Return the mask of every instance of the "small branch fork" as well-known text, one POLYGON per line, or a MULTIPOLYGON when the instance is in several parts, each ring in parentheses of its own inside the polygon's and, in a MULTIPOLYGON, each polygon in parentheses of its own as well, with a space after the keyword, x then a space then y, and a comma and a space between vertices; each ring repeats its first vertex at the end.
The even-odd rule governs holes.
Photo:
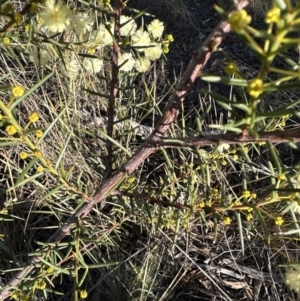
MULTIPOLYGON (((210 58, 213 51, 222 41, 230 30, 230 25, 225 21, 221 21, 208 37, 200 48, 195 51, 189 65, 186 70, 181 80, 171 95, 163 112, 163 115, 150 136, 139 148, 131 158, 114 173, 110 176, 104 179, 100 186, 93 197, 73 214, 64 225, 57 230, 49 239, 47 243, 55 243, 61 241, 64 237, 70 233, 70 226, 77 221, 78 218, 83 218, 87 216, 94 206, 102 201, 111 194, 123 179, 130 174, 142 164, 148 156, 158 150, 154 143, 158 143, 169 128, 177 116, 181 107, 181 105, 191 88, 198 75, 210 58), (148 146, 154 144, 153 148, 148 146)), ((4 300, 12 294, 12 288, 17 287, 20 282, 33 270, 36 264, 40 262, 40 257, 36 256, 29 261, 27 266, 12 279, 0 293, 0 300, 4 300)), ((234 9, 242 9, 249 5, 254 0, 239 0, 234 9)), ((116 87, 112 85, 111 92, 115 93, 116 87)), ((117 1, 121 4, 121 0, 117 1)))

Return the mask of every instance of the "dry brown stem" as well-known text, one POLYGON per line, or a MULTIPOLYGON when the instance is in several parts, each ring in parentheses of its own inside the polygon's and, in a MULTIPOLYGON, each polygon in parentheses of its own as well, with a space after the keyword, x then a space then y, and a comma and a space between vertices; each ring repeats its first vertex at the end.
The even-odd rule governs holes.
POLYGON ((266 132, 262 131, 257 132, 257 137, 254 137, 248 134, 247 132, 242 134, 229 133, 223 134, 206 135, 204 136, 200 135, 195 137, 179 138, 163 138, 158 141, 149 141, 148 143, 149 147, 153 147, 153 146, 166 148, 171 147, 201 147, 213 144, 222 143, 230 144, 243 143, 247 143, 254 142, 252 143, 265 142, 275 143, 294 142, 300 142, 300 129, 291 129, 282 131, 279 130, 266 132))

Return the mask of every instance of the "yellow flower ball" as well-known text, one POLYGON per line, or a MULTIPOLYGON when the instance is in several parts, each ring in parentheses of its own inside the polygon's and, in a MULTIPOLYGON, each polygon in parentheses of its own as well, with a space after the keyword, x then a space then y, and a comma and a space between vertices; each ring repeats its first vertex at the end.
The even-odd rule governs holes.
POLYGON ((211 165, 211 170, 214 171, 218 168, 214 165, 212 167, 211 165))
POLYGON ((19 157, 23 160, 24 160, 28 157, 28 153, 24 151, 22 151, 21 153, 20 151, 19 157))
POLYGON ((36 138, 38 138, 42 137, 43 133, 43 131, 41 130, 37 130, 35 133, 36 138))
POLYGON ((86 290, 80 290, 80 298, 84 299, 87 298, 88 294, 86 290))
POLYGON ((226 225, 230 225, 231 223, 231 218, 227 216, 226 215, 223 219, 223 224, 226 225))
POLYGON ((9 45, 10 43, 10 39, 8 37, 4 37, 3 40, 2 40, 5 45, 9 45))
POLYGON ((88 49, 88 53, 92 55, 93 54, 95 53, 95 48, 93 47, 89 47, 88 49))
POLYGON ((250 212, 249 215, 248 213, 246 217, 247 221, 249 221, 253 219, 253 216, 250 212))
POLYGON ((250 191, 246 190, 242 192, 242 196, 246 198, 249 198, 251 195, 250 191))
POLYGON ((267 11, 265 18, 265 22, 268 24, 272 23, 276 23, 280 21, 280 17, 281 11, 278 7, 275 7, 271 8, 271 9, 267 11))
POLYGON ((163 53, 165 54, 169 53, 169 49, 168 45, 163 45, 163 53))
POLYGON ((250 24, 251 20, 251 16, 249 16, 245 10, 237 10, 233 12, 232 12, 228 18, 228 22, 230 25, 232 30, 235 31, 242 31, 245 27, 246 25, 250 24))
POLYGON ((275 219, 275 224, 279 226, 281 226, 283 224, 284 220, 281 216, 277 216, 275 219))
POLYGON ((35 151, 34 154, 36 157, 41 157, 42 155, 43 154, 39 151, 35 151))
POLYGON ((201 208, 205 207, 205 203, 202 199, 198 204, 199 207, 201 208))
POLYGON ((39 279, 41 280, 38 280, 37 284, 37 288, 41 290, 44 290, 46 287, 46 283, 43 279, 39 279))
POLYGON ((167 36, 167 40, 170 42, 174 42, 174 38, 172 34, 168 34, 167 36))
POLYGON ((30 114, 29 117, 29 121, 33 123, 37 122, 39 119, 39 115, 35 112, 34 112, 30 114))
POLYGON ((278 174, 277 177, 278 180, 282 181, 286 179, 286 176, 283 174, 278 174))
POLYGON ((11 91, 11 92, 13 96, 13 97, 18 98, 24 95, 25 92, 22 86, 14 86, 11 91))
POLYGON ((16 126, 11 125, 7 125, 5 129, 6 133, 9 135, 13 136, 17 131, 18 130, 14 127, 16 126))
POLYGON ((64 3, 62 0, 55 1, 51 0, 46 0, 44 6, 44 10, 38 13, 39 19, 43 19, 43 26, 45 26, 50 32, 55 33, 64 31, 70 24, 70 20, 71 12, 70 8, 66 5, 64 3))
POLYGON ((238 68, 236 64, 237 63, 231 62, 226 66, 225 65, 224 70, 226 74, 230 76, 237 72, 238 70, 238 68))
POLYGON ((239 160, 239 156, 238 155, 234 155, 232 159, 234 160, 232 161, 238 161, 239 160))
POLYGON ((43 166, 38 166, 37 168, 37 172, 40 173, 44 171, 44 170, 43 166))
POLYGON ((224 166, 227 165, 227 161, 226 160, 222 160, 221 164, 224 166))
POLYGON ((252 96, 254 98, 258 98, 263 92, 264 87, 263 82, 261 79, 257 78, 258 79, 251 80, 248 84, 247 90, 250 96, 252 96))

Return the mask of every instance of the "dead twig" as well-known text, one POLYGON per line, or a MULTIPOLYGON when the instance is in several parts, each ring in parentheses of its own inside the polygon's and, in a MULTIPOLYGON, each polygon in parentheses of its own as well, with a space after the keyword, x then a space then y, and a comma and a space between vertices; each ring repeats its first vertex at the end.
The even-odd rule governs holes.
POLYGON ((162 138, 157 141, 148 141, 149 148, 154 146, 166 148, 171 147, 201 147, 214 144, 223 143, 229 144, 244 143, 253 143, 264 142, 277 143, 296 142, 300 142, 300 129, 291 129, 289 130, 279 131, 281 130, 267 132, 263 131, 257 132, 257 138, 249 135, 230 133, 222 134, 204 135, 206 136, 201 135, 194 137, 180 138, 162 138))

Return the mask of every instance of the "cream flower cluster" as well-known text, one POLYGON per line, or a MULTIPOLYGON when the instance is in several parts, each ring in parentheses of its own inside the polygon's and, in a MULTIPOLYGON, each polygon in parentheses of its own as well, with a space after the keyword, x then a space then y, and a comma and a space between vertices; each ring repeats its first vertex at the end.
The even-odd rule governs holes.
POLYGON ((57 0, 46 0, 45 5, 44 11, 39 13, 39 17, 41 20, 41 22, 45 28, 49 30, 51 33, 55 33, 64 31, 70 24, 71 11, 70 10, 67 6, 63 4, 61 0, 55 1, 57 0))
MULTIPOLYGON (((105 47, 111 48, 114 40, 113 36, 114 26, 114 21, 108 21, 96 24, 94 19, 85 12, 76 13, 60 0, 46 0, 42 11, 38 13, 39 27, 44 33, 51 35, 64 32, 64 40, 77 43, 72 45, 73 50, 66 50, 64 53, 63 62, 61 65, 62 73, 74 80, 82 70, 92 73, 96 73, 100 72, 103 66, 103 57, 105 47), (81 55, 79 56, 74 54, 74 50, 81 55)), ((164 24, 156 18, 146 28, 140 27, 139 29, 135 19, 129 16, 123 15, 120 18, 120 51, 118 59, 119 71, 124 72, 130 72, 135 69, 138 72, 145 72, 149 70, 152 62, 160 58, 163 53, 168 53, 169 43, 173 41, 172 35, 168 35, 163 39, 164 24)), ((51 59, 51 55, 57 58, 58 54, 53 51, 47 51, 47 45, 43 45, 39 48, 33 45, 31 49, 30 59, 39 67, 44 66, 51 59)))
POLYGON ((162 37, 164 30, 164 26, 162 22, 157 19, 153 20, 147 27, 147 31, 143 27, 137 29, 137 25, 134 20, 127 16, 122 16, 120 21, 121 27, 120 32, 121 36, 125 36, 125 44, 134 47, 134 51, 121 53, 119 56, 119 70, 125 72, 129 72, 133 70, 133 67, 137 71, 142 73, 148 71, 151 66, 151 62, 156 60, 160 58, 164 52, 167 53, 169 44, 172 40, 168 38, 168 35, 164 40, 162 37))

